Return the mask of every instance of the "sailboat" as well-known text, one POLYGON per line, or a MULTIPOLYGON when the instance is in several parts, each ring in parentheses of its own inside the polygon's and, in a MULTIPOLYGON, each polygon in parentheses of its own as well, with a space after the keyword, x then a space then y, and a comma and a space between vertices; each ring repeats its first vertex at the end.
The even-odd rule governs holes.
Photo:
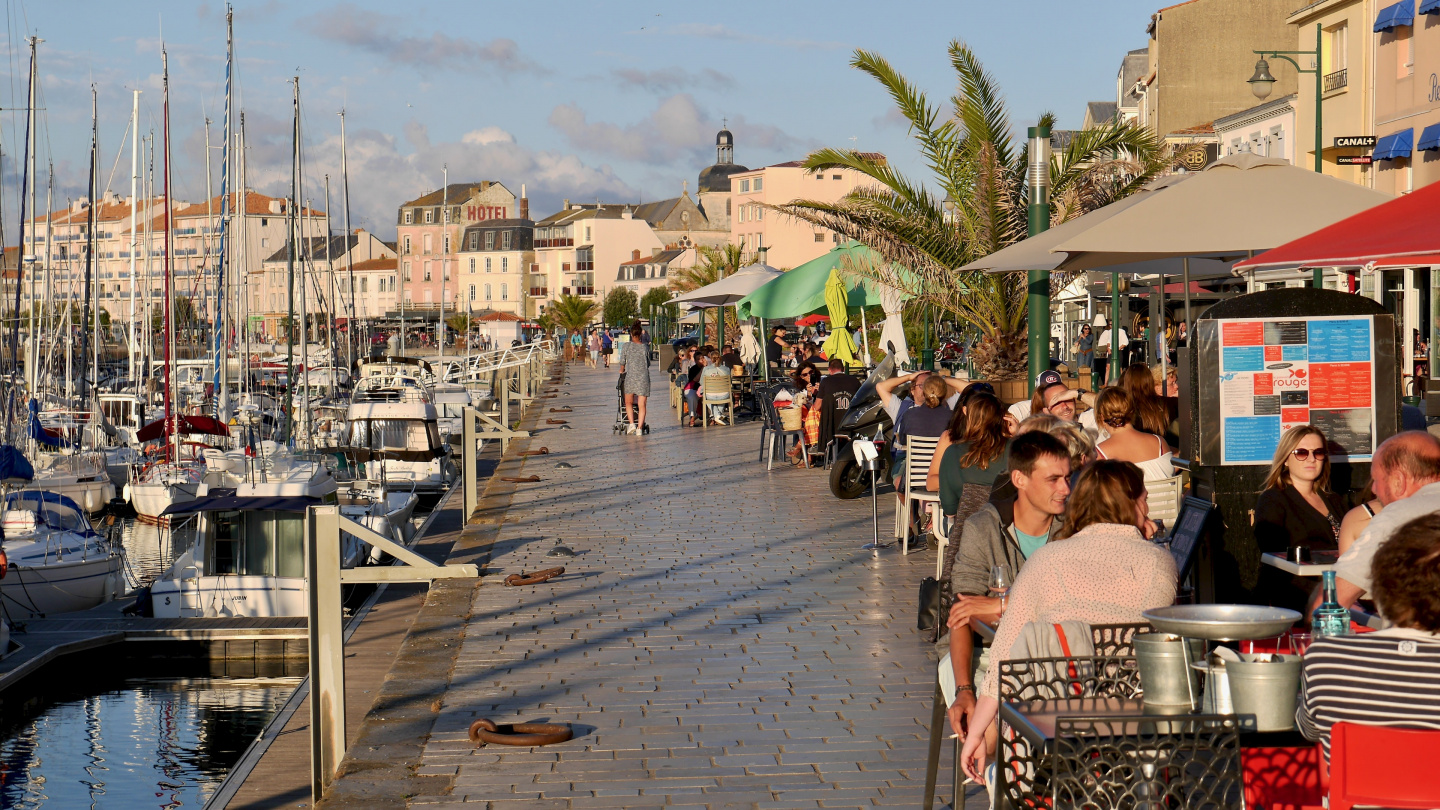
MULTIPOLYGON (((163 139, 164 251, 164 415, 157 438, 165 439, 164 449, 155 460, 138 469, 127 487, 127 497, 141 519, 158 521, 171 504, 192 500, 208 493, 208 487, 204 481, 204 452, 197 452, 194 442, 182 442, 182 435, 203 417, 186 417, 177 412, 175 397, 178 392, 174 327, 173 266, 173 208, 170 183, 170 131, 168 56, 162 44, 163 139)), ((228 432, 222 422, 219 427, 205 432, 228 432)), ((153 425, 141 431, 140 440, 147 441, 145 434, 153 425)))

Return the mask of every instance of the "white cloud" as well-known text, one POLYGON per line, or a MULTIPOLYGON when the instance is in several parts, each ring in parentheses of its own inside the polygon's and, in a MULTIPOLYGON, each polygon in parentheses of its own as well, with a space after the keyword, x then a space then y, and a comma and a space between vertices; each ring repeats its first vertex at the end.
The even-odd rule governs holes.
MULTIPOLYGON (((575 149, 619 159, 671 166, 683 162, 685 166, 706 165, 713 156, 715 134, 723 123, 700 109, 691 95, 680 93, 661 100, 654 111, 637 122, 626 125, 590 121, 588 115, 575 104, 558 105, 552 111, 548 122, 564 135, 575 149)), ((804 144, 773 126, 749 124, 743 116, 736 116, 728 124, 739 142, 743 139, 746 145, 769 150, 797 150, 804 144)))
POLYGON ((750 33, 721 24, 705 23, 682 23, 674 25, 648 26, 635 34, 681 36, 707 39, 758 44, 772 47, 796 50, 835 49, 846 47, 845 43, 792 38, 779 38, 750 33))
POLYGON ((437 31, 423 37, 401 34, 406 18, 364 10, 350 3, 342 3, 301 20, 299 24, 317 37, 350 46, 382 57, 394 63, 419 68, 436 68, 462 71, 477 67, 489 68, 502 74, 524 73, 543 74, 549 72, 524 55, 514 40, 502 37, 483 42, 466 37, 456 37, 437 31))

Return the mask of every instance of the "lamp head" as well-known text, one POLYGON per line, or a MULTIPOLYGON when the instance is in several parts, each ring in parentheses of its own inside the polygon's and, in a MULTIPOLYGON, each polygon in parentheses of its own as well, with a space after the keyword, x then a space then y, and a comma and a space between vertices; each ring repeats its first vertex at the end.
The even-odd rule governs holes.
POLYGON ((1276 81, 1275 77, 1270 73, 1267 61, 1262 57, 1256 64, 1255 73, 1248 81, 1256 98, 1262 100, 1269 96, 1276 81))

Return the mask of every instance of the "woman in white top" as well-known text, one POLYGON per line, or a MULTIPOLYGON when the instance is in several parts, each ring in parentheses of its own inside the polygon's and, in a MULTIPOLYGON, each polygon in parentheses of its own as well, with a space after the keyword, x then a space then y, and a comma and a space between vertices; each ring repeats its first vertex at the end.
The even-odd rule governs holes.
POLYGON ((1162 437, 1138 430, 1135 426, 1136 417, 1134 402, 1129 393, 1119 387, 1107 387, 1100 392, 1096 402, 1097 421, 1110 433, 1109 437, 1097 445, 1098 458, 1133 462, 1138 466, 1147 481, 1166 479, 1174 475, 1171 450, 1162 437))

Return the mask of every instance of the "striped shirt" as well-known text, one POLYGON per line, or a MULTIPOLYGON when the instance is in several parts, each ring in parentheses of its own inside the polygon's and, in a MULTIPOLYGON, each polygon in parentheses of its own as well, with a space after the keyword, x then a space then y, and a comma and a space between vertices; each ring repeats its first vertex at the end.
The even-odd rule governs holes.
POLYGON ((1305 738, 1319 741, 1328 760, 1331 728, 1336 722, 1440 730, 1440 635, 1407 628, 1393 628, 1373 633, 1324 638, 1313 643, 1304 656, 1300 697, 1296 714, 1297 726, 1305 738))

